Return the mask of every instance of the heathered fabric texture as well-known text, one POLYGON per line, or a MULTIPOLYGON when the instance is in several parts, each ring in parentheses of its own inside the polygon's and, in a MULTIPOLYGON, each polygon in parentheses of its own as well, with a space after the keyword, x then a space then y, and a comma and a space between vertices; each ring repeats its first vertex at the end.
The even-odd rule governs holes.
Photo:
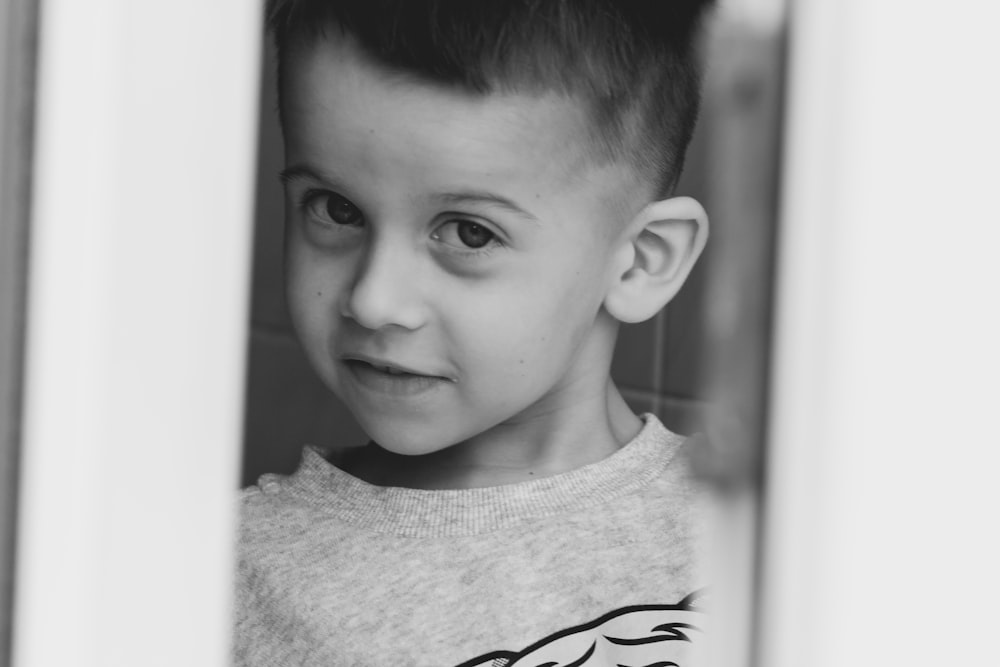
POLYGON ((288 477, 267 475, 242 495, 234 655, 237 667, 410 665, 421 666, 556 664, 648 664, 669 659, 686 667, 687 646, 700 638, 700 614, 686 598, 700 587, 696 565, 698 493, 689 481, 681 449, 684 438, 668 432, 653 415, 644 415, 645 425, 637 437, 606 460, 566 473, 523 483, 479 489, 434 491, 372 486, 334 467, 317 450, 306 448, 298 472, 288 477))

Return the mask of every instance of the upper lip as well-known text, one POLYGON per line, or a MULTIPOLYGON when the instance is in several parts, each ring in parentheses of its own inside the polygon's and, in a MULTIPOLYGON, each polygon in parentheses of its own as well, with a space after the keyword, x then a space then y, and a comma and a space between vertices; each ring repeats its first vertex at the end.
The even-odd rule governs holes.
POLYGON ((429 377, 443 377, 414 368, 405 364, 362 353, 352 353, 354 352, 341 355, 342 361, 360 361, 371 365, 379 369, 390 369, 399 372, 429 377))

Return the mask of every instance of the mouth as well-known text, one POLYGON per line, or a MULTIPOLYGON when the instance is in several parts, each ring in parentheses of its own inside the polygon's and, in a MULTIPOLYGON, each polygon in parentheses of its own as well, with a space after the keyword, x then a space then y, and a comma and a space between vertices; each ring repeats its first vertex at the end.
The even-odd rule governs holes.
POLYGON ((450 378, 428 373, 394 362, 357 355, 348 355, 341 358, 341 362, 358 385, 374 393, 393 396, 409 396, 421 394, 452 382, 450 378))
POLYGON ((343 362, 349 366, 358 365, 367 365, 376 371, 396 376, 402 376, 406 375, 417 376, 421 376, 421 374, 413 373, 409 371, 405 371, 399 368, 393 366, 374 363, 352 359, 345 359, 343 362))
POLYGON ((358 354, 350 354, 342 356, 341 361, 347 365, 352 367, 363 366, 367 366, 376 371, 390 375, 397 376, 407 376, 431 378, 447 379, 430 373, 423 372, 407 365, 358 354))

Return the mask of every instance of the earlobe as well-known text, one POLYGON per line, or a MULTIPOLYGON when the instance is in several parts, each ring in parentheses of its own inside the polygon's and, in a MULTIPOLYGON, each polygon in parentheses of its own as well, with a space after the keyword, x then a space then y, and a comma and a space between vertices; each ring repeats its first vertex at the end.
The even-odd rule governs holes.
POLYGON ((708 219, 703 207, 694 199, 687 197, 676 197, 652 203, 642 209, 628 226, 626 242, 632 263, 615 278, 605 299, 605 307, 612 316, 623 322, 639 322, 651 318, 675 296, 685 281, 706 243, 708 234, 708 219))

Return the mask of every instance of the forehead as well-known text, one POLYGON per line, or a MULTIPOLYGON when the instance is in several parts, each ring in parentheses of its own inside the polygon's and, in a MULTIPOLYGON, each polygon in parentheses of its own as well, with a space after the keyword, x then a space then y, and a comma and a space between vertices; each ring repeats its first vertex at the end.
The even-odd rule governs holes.
POLYGON ((566 95, 505 92, 478 94, 427 82, 375 65, 345 37, 318 39, 289 53, 283 74, 282 114, 289 162, 304 161, 319 167, 332 167, 349 158, 351 170, 381 177, 405 176, 426 179, 475 180, 488 179, 501 185, 507 181, 529 182, 560 190, 596 180, 607 182, 608 165, 600 166, 592 159, 590 120, 582 104, 566 95))

